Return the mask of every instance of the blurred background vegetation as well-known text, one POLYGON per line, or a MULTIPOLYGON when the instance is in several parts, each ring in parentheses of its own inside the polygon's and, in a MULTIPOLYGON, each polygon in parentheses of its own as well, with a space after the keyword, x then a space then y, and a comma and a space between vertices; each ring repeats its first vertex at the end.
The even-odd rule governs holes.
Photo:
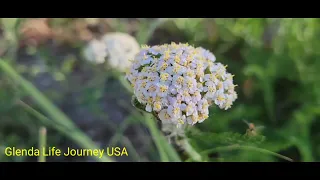
MULTIPOLYGON (((112 161, 216 161, 220 162, 235 161, 287 161, 289 157, 294 161, 320 161, 320 77, 318 71, 320 67, 320 40, 320 19, 314 19, 199 19, 76 19, 11 19, 1 18, 0 25, 0 161, 38 161, 37 157, 6 157, 3 152, 6 147, 13 146, 20 148, 37 147, 44 144, 62 149, 69 147, 84 148, 115 146, 127 148, 129 156, 113 157, 112 161), (96 65, 85 60, 83 53, 85 45, 93 39, 110 32, 123 32, 134 36, 140 44, 156 45, 173 42, 180 42, 203 47, 214 53, 218 61, 228 65, 228 71, 235 75, 236 90, 239 96, 232 108, 226 111, 211 107, 209 119, 187 130, 184 145, 170 145, 152 119, 134 108, 131 103, 131 92, 126 89, 121 79, 123 75, 109 70, 107 66, 96 65), (259 131, 248 125, 245 121, 264 128, 259 131)), ((47 157, 45 161, 109 161, 108 157, 101 159, 78 157, 64 157, 47 157)))

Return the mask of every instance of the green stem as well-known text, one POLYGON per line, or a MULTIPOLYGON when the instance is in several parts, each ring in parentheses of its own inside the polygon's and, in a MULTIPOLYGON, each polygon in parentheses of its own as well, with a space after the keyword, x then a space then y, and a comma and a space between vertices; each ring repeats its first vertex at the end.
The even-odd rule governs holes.
POLYGON ((157 128, 154 122, 154 119, 149 116, 149 117, 144 118, 147 120, 145 122, 149 129, 159 152, 160 156, 162 162, 168 162, 169 160, 169 158, 166 153, 163 146, 162 145, 161 141, 160 136, 157 131, 157 128))
POLYGON ((305 139, 307 140, 305 140, 301 138, 292 137, 290 138, 291 142, 293 142, 298 149, 301 154, 302 158, 302 161, 305 162, 313 162, 314 160, 312 154, 312 149, 310 148, 311 146, 308 139, 306 137, 305 139))
POLYGON ((110 140, 110 141, 109 145, 111 146, 115 146, 118 142, 122 136, 126 128, 129 126, 130 122, 131 121, 124 121, 120 126, 117 131, 116 131, 114 135, 110 140))
POLYGON ((158 147, 159 153, 162 149, 166 155, 167 156, 168 154, 168 158, 175 162, 181 162, 181 160, 179 156, 173 147, 168 143, 166 138, 161 134, 157 127, 156 122, 157 120, 154 115, 149 114, 145 113, 146 124, 151 133, 151 134, 154 139, 157 146, 157 147, 160 146, 161 150, 158 147))
MULTIPOLYGON (((47 131, 45 127, 41 127, 39 130, 39 149, 42 149, 46 147, 47 135, 47 131)), ((41 153, 38 160, 40 162, 46 162, 46 156, 45 156, 41 153)))
MULTIPOLYGON (((98 149, 94 142, 78 129, 76 125, 63 113, 54 105, 37 89, 29 82, 27 81, 22 77, 8 64, 2 59, 0 59, 0 67, 4 73, 10 77, 15 81, 23 88, 25 92, 29 94, 39 105, 51 118, 55 123, 63 125, 65 128, 69 129, 73 129, 76 131, 72 133, 69 132, 72 139, 76 141, 80 144, 86 148, 98 149)), ((108 157, 104 156, 102 158, 96 157, 99 161, 108 161, 106 162, 112 161, 112 159, 108 157)))
POLYGON ((2 59, 0 59, 0 67, 3 71, 4 72, 19 84, 25 91, 27 93, 42 107, 44 111, 46 111, 49 115, 53 119, 60 123, 65 125, 67 127, 73 127, 75 126, 73 122, 55 106, 37 89, 29 82, 27 81, 22 77, 8 64, 2 59))
MULTIPOLYGON (((170 158, 174 161, 180 162, 181 160, 172 146, 169 145, 166 140, 161 134, 158 130, 155 122, 153 116, 149 115, 151 114, 146 114, 145 111, 141 110, 142 109, 136 108, 145 114, 146 119, 145 123, 150 131, 152 136, 154 140, 160 155, 161 161, 165 161, 165 162, 169 161, 170 158)), ((117 78, 129 93, 133 94, 133 91, 131 86, 130 85, 123 76, 122 72, 116 71, 111 71, 112 77, 117 78)), ((118 137, 119 139, 119 135, 113 138, 112 141, 115 141, 118 137)))
POLYGON ((190 157, 192 159, 195 161, 200 162, 202 161, 202 157, 201 156, 190 144, 188 140, 189 139, 184 139, 182 143, 183 147, 190 157))
MULTIPOLYGON (((51 120, 42 114, 37 111, 27 104, 20 100, 19 102, 18 100, 19 105, 23 106, 27 111, 37 117, 43 123, 50 126, 71 139, 72 140, 73 140, 77 143, 85 148, 89 148, 90 149, 95 147, 95 146, 91 141, 89 138, 84 138, 88 136, 86 136, 81 133, 81 130, 79 135, 79 131, 76 130, 78 129, 70 129, 59 125, 55 123, 51 120), (72 132, 72 133, 70 132, 71 130, 72 132)), ((97 160, 103 162, 110 162, 113 160, 109 158, 104 156, 100 159, 99 157, 96 157, 97 160)))
POLYGON ((46 117, 30 106, 24 102, 18 99, 17 104, 21 106, 28 112, 33 115, 44 124, 44 125, 49 126, 55 129, 60 132, 69 132, 67 128, 66 128, 61 125, 59 125, 46 117))
POLYGON ((247 146, 235 144, 235 145, 220 147, 215 148, 207 150, 201 153, 206 154, 217 152, 225 151, 240 150, 250 150, 260 152, 266 154, 272 155, 277 157, 288 161, 292 162, 294 161, 290 158, 268 150, 255 147, 249 146, 247 146))
POLYGON ((132 143, 127 137, 123 136, 122 137, 122 142, 123 142, 122 144, 127 148, 131 155, 130 156, 133 160, 138 161, 142 160, 141 159, 140 156, 136 150, 132 143))

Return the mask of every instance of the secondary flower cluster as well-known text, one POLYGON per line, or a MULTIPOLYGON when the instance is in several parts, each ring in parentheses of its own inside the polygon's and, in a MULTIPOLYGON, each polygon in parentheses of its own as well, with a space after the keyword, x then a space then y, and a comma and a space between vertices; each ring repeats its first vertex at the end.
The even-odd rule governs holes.
POLYGON ((135 58, 133 57, 139 52, 140 48, 140 46, 134 37, 128 34, 124 33, 116 32, 112 32, 114 33, 109 33, 103 36, 102 40, 105 44, 107 48, 107 53, 108 63, 111 67, 119 70, 120 71, 124 72, 130 67, 131 63, 129 59, 135 58))
POLYGON ((85 58, 89 61, 93 62, 97 64, 100 64, 105 62, 105 59, 107 55, 107 53, 106 49, 107 49, 106 45, 102 42, 96 39, 94 39, 89 42, 84 51, 85 58))
POLYGON ((132 63, 128 60, 133 58, 139 51, 140 47, 138 43, 135 38, 128 34, 124 33, 116 32, 111 33, 107 33, 99 40, 95 39, 91 41, 86 48, 84 53, 87 59, 98 64, 104 63, 106 59, 110 67, 118 70, 123 72, 127 70, 128 66, 129 68, 132 63))
POLYGON ((187 123, 191 125, 202 122, 209 117, 209 105, 216 104, 219 108, 227 110, 237 98, 237 94, 233 82, 233 76, 226 71, 226 67, 220 63, 215 63, 216 57, 210 52, 200 47, 196 48, 185 44, 181 44, 172 43, 153 47, 144 46, 132 61, 132 65, 130 69, 127 73, 127 78, 134 89, 134 93, 138 101, 145 106, 145 111, 154 113, 163 123, 172 123, 178 126, 187 123))

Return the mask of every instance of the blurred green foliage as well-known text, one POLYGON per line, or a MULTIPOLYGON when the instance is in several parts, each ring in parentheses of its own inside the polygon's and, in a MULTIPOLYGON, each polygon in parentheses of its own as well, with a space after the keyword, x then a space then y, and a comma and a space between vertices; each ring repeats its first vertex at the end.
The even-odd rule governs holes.
MULTIPOLYGON (((188 129, 188 141, 195 151, 199 153, 204 161, 283 161, 283 157, 277 154, 284 155, 296 161, 320 161, 320 75, 318 71, 320 67, 319 56, 320 40, 320 20, 311 18, 297 19, 234 18, 230 19, 198 19, 161 19, 155 20, 139 19, 136 32, 131 32, 128 21, 114 19, 110 26, 115 28, 114 31, 122 31, 134 34, 140 43, 146 44, 169 43, 179 38, 184 42, 197 46, 201 46, 212 51, 220 62, 228 65, 228 71, 235 75, 235 83, 238 84, 237 90, 239 97, 231 109, 226 111, 211 107, 210 112, 210 117, 203 123, 188 129), (247 135, 248 125, 242 121, 246 120, 258 126, 264 126, 263 130, 256 135, 247 135)), ((27 95, 1 70, 0 73, 0 149, 10 146, 25 147, 37 145, 38 130, 43 124, 17 103, 27 95)), ((111 72, 99 67, 91 65, 81 59, 73 49, 61 61, 57 60, 51 46, 42 46, 37 48, 49 67, 49 72, 63 87, 72 87, 69 83, 73 81, 70 77, 70 73, 78 67, 87 67, 95 73, 96 78, 82 87, 85 95, 81 101, 85 104, 96 105, 102 94, 102 81, 109 77, 111 72)), ((23 20, 2 18, 1 25, 0 49, 6 49, 10 53, 5 53, 0 50, 0 56, 8 58, 7 63, 20 73, 27 73, 37 77, 37 67, 22 65, 16 61, 16 52, 19 36, 17 28, 23 20)), ((158 151, 151 151, 150 157, 144 157, 150 160, 179 161, 162 137, 155 139, 158 151)), ((61 101, 55 94, 68 93, 54 88, 51 92, 43 92, 50 100, 61 101)), ((130 118, 137 119, 131 123, 141 123, 141 119, 150 119, 150 116, 143 116, 137 111, 132 111, 130 118)), ((54 19, 51 24, 63 27, 68 25, 75 19, 54 19)), ((58 133, 54 136, 48 135, 48 139, 52 145, 61 138, 62 134, 58 133)), ((23 161, 26 159, 5 157, 0 152, 0 161, 23 161)), ((190 154, 185 156, 180 153, 183 160, 190 159, 190 154)), ((160 137, 154 129, 151 133, 153 137, 160 137)), ((39 106, 33 105, 35 110, 42 112, 39 106)), ((156 127, 146 120, 147 127, 156 127)), ((127 106, 131 106, 131 102, 123 102, 127 106)))

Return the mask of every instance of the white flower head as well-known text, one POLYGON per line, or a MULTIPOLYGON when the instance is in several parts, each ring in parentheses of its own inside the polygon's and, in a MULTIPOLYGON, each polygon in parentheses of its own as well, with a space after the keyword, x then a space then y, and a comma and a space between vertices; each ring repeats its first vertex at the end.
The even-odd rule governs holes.
POLYGON ((181 44, 172 43, 158 46, 143 46, 140 51, 136 55, 130 68, 126 76, 134 89, 135 95, 140 104, 144 106, 146 111, 151 112, 161 120, 163 124, 171 124, 175 127, 181 127, 188 124, 191 125, 205 121, 209 116, 209 106, 214 105, 225 110, 229 108, 237 98, 233 82, 233 76, 226 71, 226 67, 220 63, 216 63, 216 58, 211 52, 201 47, 197 48, 191 46, 187 44, 181 44))
POLYGON ((84 51, 86 59, 97 64, 104 63, 106 61, 111 68, 116 69, 124 73, 131 65, 131 61, 139 51, 140 47, 138 43, 135 38, 128 34, 124 33, 116 32, 111 32, 113 33, 108 33, 104 35, 101 39, 94 39, 90 41, 84 51))
POLYGON ((84 50, 84 55, 87 60, 97 64, 100 64, 105 62, 105 59, 107 55, 107 46, 102 42, 96 39, 92 39, 87 45, 84 50))
POLYGON ((135 38, 128 34, 124 33, 116 32, 112 32, 114 33, 108 33, 102 37, 102 42, 104 42, 107 48, 107 61, 110 66, 123 72, 124 72, 130 67, 131 63, 131 61, 139 51, 140 50, 140 46, 136 40, 135 38))

